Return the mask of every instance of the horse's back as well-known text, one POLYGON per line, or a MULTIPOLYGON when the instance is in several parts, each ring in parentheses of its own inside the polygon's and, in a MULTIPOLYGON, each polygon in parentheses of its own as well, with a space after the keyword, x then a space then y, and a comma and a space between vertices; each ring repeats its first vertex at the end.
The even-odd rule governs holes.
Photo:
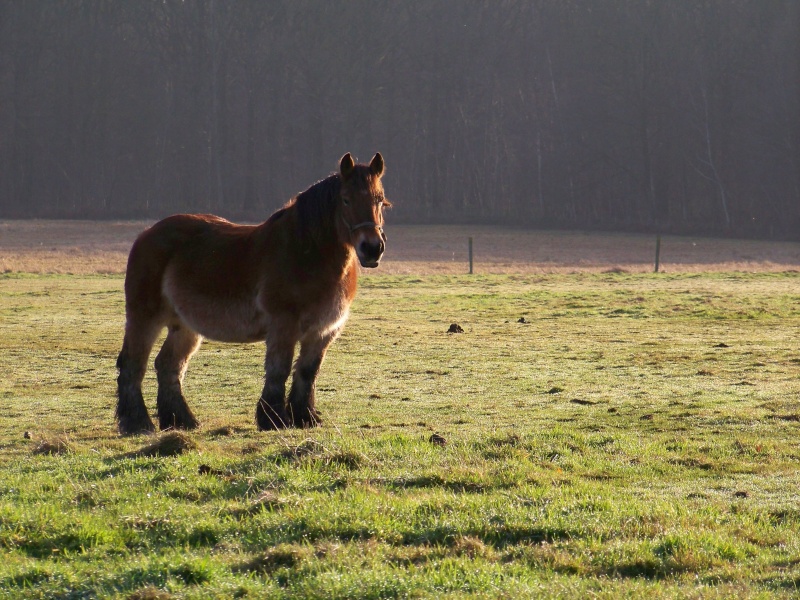
POLYGON ((215 215, 199 214, 176 214, 159 221, 141 233, 134 244, 132 253, 136 251, 138 246, 146 245, 150 250, 155 248, 166 252, 171 255, 177 250, 185 248, 187 242, 202 240, 206 242, 213 241, 214 238, 241 237, 251 231, 254 227, 235 224, 215 215))

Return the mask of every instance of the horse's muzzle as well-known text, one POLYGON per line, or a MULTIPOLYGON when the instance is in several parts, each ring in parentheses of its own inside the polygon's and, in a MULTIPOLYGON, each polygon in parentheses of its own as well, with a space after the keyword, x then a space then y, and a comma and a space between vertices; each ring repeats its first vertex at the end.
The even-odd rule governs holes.
POLYGON ((386 235, 382 227, 377 223, 373 221, 366 221, 352 226, 342 217, 351 234, 357 232, 358 239, 354 245, 358 259, 362 267, 369 268, 374 268, 378 266, 383 254, 385 250, 386 235), (368 231, 372 228, 372 232, 368 231))
POLYGON ((362 267, 369 268, 374 268, 378 266, 385 250, 385 244, 383 239, 363 239, 356 248, 356 253, 362 267))

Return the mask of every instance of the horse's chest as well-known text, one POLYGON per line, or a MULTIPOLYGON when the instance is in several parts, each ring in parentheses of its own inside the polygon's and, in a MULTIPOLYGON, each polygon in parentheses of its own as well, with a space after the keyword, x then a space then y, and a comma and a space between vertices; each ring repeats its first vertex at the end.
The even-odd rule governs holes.
POLYGON ((300 327, 303 334, 314 333, 324 336, 339 330, 343 327, 349 316, 349 309, 351 301, 345 294, 339 293, 328 301, 310 306, 300 318, 300 327))
POLYGON ((341 329, 348 318, 350 305, 355 295, 356 287, 356 273, 352 251, 342 271, 337 270, 329 272, 313 268, 297 269, 295 277, 286 277, 266 279, 262 288, 261 303, 267 313, 282 320, 287 317, 293 320, 292 326, 301 337, 312 335, 326 336, 341 329))

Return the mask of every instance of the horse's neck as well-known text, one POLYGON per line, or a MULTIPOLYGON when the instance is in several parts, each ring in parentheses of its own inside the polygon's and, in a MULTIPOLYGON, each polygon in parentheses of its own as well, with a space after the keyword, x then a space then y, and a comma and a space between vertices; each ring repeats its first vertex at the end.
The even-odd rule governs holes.
POLYGON ((351 268, 351 264, 355 259, 355 255, 352 247, 344 244, 335 239, 327 243, 322 243, 315 247, 308 247, 304 248, 302 253, 303 261, 310 266, 327 269, 331 272, 341 273, 351 268))
POLYGON ((312 229, 307 227, 304 229, 299 222, 299 214, 295 212, 292 225, 299 234, 294 238, 295 250, 300 261, 309 268, 320 269, 325 269, 338 274, 353 268, 351 264, 355 259, 355 254, 352 246, 344 243, 339 239, 339 235, 335 220, 338 217, 334 214, 324 221, 324 225, 312 229))

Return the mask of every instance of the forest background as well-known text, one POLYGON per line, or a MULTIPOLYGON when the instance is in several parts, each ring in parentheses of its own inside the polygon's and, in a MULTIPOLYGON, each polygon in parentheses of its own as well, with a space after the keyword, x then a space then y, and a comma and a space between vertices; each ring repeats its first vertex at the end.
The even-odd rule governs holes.
POLYGON ((99 0, 50 0, 46 2, 1 1, 0 6, 0 218, 157 218, 175 212, 214 212, 230 218, 261 220, 295 194, 336 168, 338 158, 347 150, 366 160, 380 150, 388 160, 387 191, 396 205, 394 223, 488 223, 545 228, 597 229, 800 239, 800 4, 793 0, 520 0, 371 2, 205 0, 134 2, 99 0))

